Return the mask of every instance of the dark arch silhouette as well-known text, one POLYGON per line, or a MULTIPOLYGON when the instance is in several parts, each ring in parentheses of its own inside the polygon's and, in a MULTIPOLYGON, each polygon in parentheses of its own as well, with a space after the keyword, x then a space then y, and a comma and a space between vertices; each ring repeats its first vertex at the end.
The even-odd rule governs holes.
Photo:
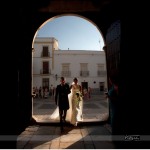
MULTIPOLYGON (((53 16, 65 13, 76 13, 86 17, 93 21, 101 30, 105 38, 108 31, 108 29, 116 20, 120 20, 121 24, 121 37, 118 64, 115 69, 119 70, 120 101, 120 115, 118 119, 119 125, 118 130, 118 134, 137 135, 150 135, 149 125, 148 120, 149 108, 147 104, 148 99, 147 94, 150 90, 145 86, 149 81, 149 75, 147 67, 139 71, 139 60, 140 62, 140 66, 144 67, 147 66, 148 55, 147 54, 147 43, 145 37, 147 30, 143 22, 147 21, 146 14, 139 10, 143 5, 142 1, 139 8, 138 2, 136 2, 136 6, 131 2, 126 2, 109 0, 107 1, 103 0, 97 1, 98 0, 78 1, 80 0, 72 1, 68 1, 62 0, 62 3, 58 0, 55 1, 51 0, 38 0, 40 1, 33 0, 31 1, 22 1, 18 3, 6 1, 2 5, 6 7, 1 14, 6 16, 1 18, 3 33, 1 33, 2 41, 1 43, 6 46, 1 50, 1 56, 5 57, 5 59, 1 61, 1 66, 2 74, 1 79, 4 81, 1 86, 3 89, 2 94, 5 98, 2 98, 2 108, 4 108, 1 114, 1 135, 18 135, 22 131, 29 125, 32 123, 32 104, 31 81, 31 74, 32 40, 37 29, 44 21, 53 16), (138 37, 143 37, 140 42, 143 42, 144 44, 139 43, 140 38, 138 37), (5 89, 11 89, 9 92, 5 89), (8 20, 13 18, 13 21, 8 20), (142 57, 144 60, 140 61, 142 57)), ((1 140, 1 148, 15 148, 16 144, 16 137, 14 136, 12 140, 5 141, 1 140)), ((136 143, 138 148, 141 146, 141 148, 149 146, 149 141, 142 141, 136 143)), ((113 63, 115 59, 111 60, 110 55, 107 59, 107 65, 113 63)), ((108 46, 106 46, 106 53, 110 50, 108 46)), ((134 146, 136 142, 129 143, 134 146)), ((125 140, 124 145, 128 144, 125 140)), ((116 56, 113 52, 114 56, 116 56)))

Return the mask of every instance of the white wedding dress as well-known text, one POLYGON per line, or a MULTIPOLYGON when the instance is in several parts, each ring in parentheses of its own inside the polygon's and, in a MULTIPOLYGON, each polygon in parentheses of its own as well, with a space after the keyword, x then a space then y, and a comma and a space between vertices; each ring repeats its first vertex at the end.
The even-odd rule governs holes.
MULTIPOLYGON (((70 108, 68 109, 66 117, 66 121, 69 122, 74 125, 77 123, 75 122, 83 121, 83 113, 82 115, 83 109, 83 99, 80 91, 80 87, 77 83, 77 85, 73 84, 71 89, 71 93, 68 96, 70 108), (81 94, 80 95, 80 101, 78 101, 76 94, 77 93, 81 94)), ((58 106, 57 106, 53 113, 50 115, 50 119, 59 121, 60 120, 59 117, 59 110, 58 106)))
POLYGON ((80 90, 80 86, 77 84, 73 84, 72 87, 71 91, 71 95, 69 99, 70 99, 71 106, 72 106, 71 110, 70 123, 74 125, 76 125, 77 122, 82 121, 83 121, 83 113, 82 115, 83 109, 83 100, 82 95, 80 90), (79 97, 78 99, 76 93, 79 93, 79 97))

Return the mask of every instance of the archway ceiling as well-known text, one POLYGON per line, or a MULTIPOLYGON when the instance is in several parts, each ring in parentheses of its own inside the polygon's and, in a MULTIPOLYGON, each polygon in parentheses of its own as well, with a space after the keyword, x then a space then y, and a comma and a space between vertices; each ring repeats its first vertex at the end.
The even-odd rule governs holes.
POLYGON ((53 15, 52 14, 55 16, 56 15, 68 13, 77 13, 84 16, 90 18, 88 19, 94 20, 96 24, 98 24, 99 27, 103 34, 105 35, 109 26, 112 21, 119 18, 121 7, 120 3, 122 3, 115 0, 37 0, 34 0, 30 1, 26 1, 22 2, 22 8, 25 10, 29 13, 29 9, 34 15, 34 13, 38 13, 40 17, 41 21, 47 18, 45 16, 49 17, 53 15))
POLYGON ((40 7, 40 9, 38 10, 45 12, 58 12, 58 13, 62 12, 60 13, 64 12, 62 13, 68 12, 66 13, 71 12, 94 12, 92 11, 97 12, 99 12, 104 9, 103 8, 112 3, 112 0, 81 0, 83 1, 79 0, 73 0, 69 1, 65 0, 53 0, 49 1, 47 0, 47 3, 45 3, 44 7, 40 7))

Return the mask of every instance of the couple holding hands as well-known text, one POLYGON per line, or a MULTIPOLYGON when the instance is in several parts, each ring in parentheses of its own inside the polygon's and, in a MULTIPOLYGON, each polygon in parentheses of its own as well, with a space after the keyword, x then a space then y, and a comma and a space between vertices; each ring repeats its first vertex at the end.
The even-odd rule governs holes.
POLYGON ((74 78, 73 83, 69 88, 69 86, 65 81, 64 77, 61 77, 60 79, 60 83, 56 88, 55 98, 55 102, 57 106, 57 107, 53 113, 51 114, 50 118, 56 120, 60 120, 61 131, 63 131, 63 123, 66 122, 66 121, 75 126, 77 126, 78 121, 82 121, 83 119, 82 113, 83 107, 82 91, 81 87, 78 83, 78 79, 76 78, 74 78))

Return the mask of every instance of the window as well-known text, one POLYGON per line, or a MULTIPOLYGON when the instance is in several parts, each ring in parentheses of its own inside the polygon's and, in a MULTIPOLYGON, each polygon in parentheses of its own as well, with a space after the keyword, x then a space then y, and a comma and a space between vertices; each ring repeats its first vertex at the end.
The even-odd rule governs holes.
POLYGON ((80 76, 85 76, 83 77, 89 76, 88 65, 87 63, 81 63, 80 66, 81 70, 80 71, 80 76))
POLYGON ((98 64, 97 69, 97 75, 100 76, 105 76, 106 75, 106 71, 104 69, 104 64, 98 64))
POLYGON ((98 64, 98 71, 104 71, 104 64, 98 64))
POLYGON ((62 76, 63 76, 67 77, 71 75, 70 68, 69 70, 70 64, 68 63, 64 63, 66 64, 62 64, 62 74, 61 72, 62 76))
POLYGON ((48 47, 49 46, 43 46, 42 56, 44 57, 48 57, 49 56, 48 47))

